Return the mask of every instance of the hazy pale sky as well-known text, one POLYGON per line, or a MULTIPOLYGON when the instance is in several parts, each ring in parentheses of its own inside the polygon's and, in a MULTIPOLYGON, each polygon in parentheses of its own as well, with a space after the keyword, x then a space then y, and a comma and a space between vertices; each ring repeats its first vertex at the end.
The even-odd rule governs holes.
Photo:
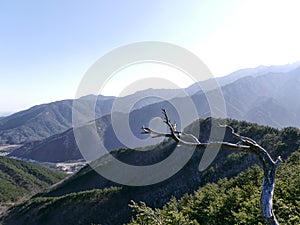
MULTIPOLYGON (((248 0, 241 1, 235 0, 189 0, 185 1, 173 0, 158 0, 146 1, 136 0, 120 1, 89 0, 85 1, 73 0, 53 0, 49 1, 27 0, 2 0, 0 5, 0 111, 10 112, 25 109, 36 104, 74 97, 81 78, 91 65, 104 54, 117 47, 139 41, 160 41, 172 43, 183 47, 198 55, 209 68, 215 76, 225 75, 238 69, 262 65, 285 64, 300 60, 300 34, 299 27, 300 15, 298 11, 300 7, 300 1, 282 0, 248 0)), ((115 81, 114 85, 122 88, 122 82, 115 81)), ((188 81, 183 83, 187 85, 188 81)))

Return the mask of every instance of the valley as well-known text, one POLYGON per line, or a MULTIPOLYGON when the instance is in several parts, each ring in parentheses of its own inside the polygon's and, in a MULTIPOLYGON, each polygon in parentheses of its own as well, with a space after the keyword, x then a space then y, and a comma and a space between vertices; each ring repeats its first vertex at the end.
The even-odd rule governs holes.
POLYGON ((35 162, 42 165, 50 169, 51 169, 63 172, 67 174, 73 174, 77 172, 87 164, 86 162, 82 161, 77 161, 73 162, 65 162, 59 163, 41 162, 35 162))
MULTIPOLYGON (((202 205, 193 206, 199 215, 198 217, 186 210, 188 206, 180 207, 190 200, 195 205, 209 197, 211 185, 216 192, 232 192, 238 186, 237 194, 241 190, 250 191, 254 195, 246 195, 245 200, 253 199, 256 205, 259 198, 247 184, 247 179, 254 178, 252 185, 258 191, 261 179, 261 165, 255 156, 221 149, 212 163, 205 171, 199 171, 199 163, 204 154, 204 150, 196 149, 189 161, 172 176, 161 182, 139 187, 124 185, 112 181, 99 174, 96 170, 107 170, 114 162, 108 157, 108 152, 116 159, 129 165, 144 166, 155 164, 167 158, 179 149, 179 154, 170 167, 175 171, 179 162, 190 151, 188 147, 179 145, 169 138, 154 140, 150 146, 141 132, 141 127, 151 125, 153 118, 161 118, 161 108, 166 109, 172 120, 179 121, 177 129, 182 130, 186 133, 197 134, 201 142, 209 141, 211 131, 216 132, 220 124, 230 125, 238 134, 251 138, 267 149, 273 159, 280 155, 284 161, 282 168, 286 168, 291 179, 286 178, 280 166, 279 183, 287 190, 294 191, 299 180, 296 174, 300 145, 300 106, 293 96, 300 96, 300 68, 297 64, 279 67, 265 67, 241 70, 222 78, 218 78, 226 107, 226 118, 212 118, 210 113, 211 109, 205 93, 200 89, 205 82, 193 85, 184 90, 148 89, 119 99, 117 111, 112 112, 115 97, 98 96, 86 96, 79 99, 83 110, 79 116, 85 122, 74 128, 72 122, 72 100, 66 100, 35 106, 29 109, 5 117, 0 120, 0 170, 1 188, 0 220, 4 225, 17 224, 103 224, 108 225, 139 224, 148 220, 147 224, 155 224, 151 219, 143 217, 149 213, 158 216, 163 220, 180 218, 184 223, 205 224, 205 218, 215 224, 221 209, 209 202, 214 211, 206 214, 199 213, 202 205), (75 133, 79 130, 99 140, 97 148, 87 162, 79 148, 75 133), (179 106, 184 109, 188 108, 188 100, 192 100, 197 112, 197 120, 191 121, 185 128, 180 122, 180 114, 175 106, 179 106), (85 117, 93 108, 93 102, 97 103, 95 108, 96 114, 95 121, 85 117), (129 124, 130 133, 121 129, 121 133, 113 127, 117 124, 122 128, 124 122, 129 124), (142 98, 127 112, 128 105, 142 98), (159 93, 163 98, 148 97, 159 93), (137 144, 132 136, 140 140, 137 144), (165 210, 170 210, 172 214, 166 214, 165 210), (174 213, 172 207, 178 208, 174 213), (235 187, 232 183, 239 183, 235 187)), ((292 195, 294 204, 292 207, 281 186, 275 196, 276 211, 281 211, 286 207, 290 207, 291 218, 283 213, 279 213, 279 220, 292 223, 299 218, 300 213, 297 205, 300 200, 296 195, 292 195)), ((231 221, 247 221, 251 224, 262 222, 261 217, 252 218, 252 213, 260 213, 252 209, 252 205, 243 206, 241 202, 235 201, 241 210, 237 210, 234 205, 225 206, 232 210, 223 216, 231 221), (251 214, 247 215, 247 207, 251 208, 251 214)), ((218 132, 214 135, 213 140, 237 143, 237 139, 226 129, 224 138, 219 140, 218 132)), ((126 176, 127 171, 111 171, 126 176)), ((223 204, 225 196, 223 194, 219 201, 223 204)), ((210 89, 209 94, 214 95, 216 90, 210 89)), ((164 126, 160 121, 159 126, 164 126)))
MULTIPOLYGON (((244 69, 229 77, 219 78, 220 84, 224 83, 221 88, 224 97, 227 117, 243 121, 252 122, 277 128, 292 126, 300 128, 300 103, 294 100, 294 96, 300 96, 300 68, 296 65, 284 67, 264 67, 264 72, 251 74, 252 70, 244 69), (240 73, 246 76, 239 79, 240 73)), ((11 115, 0 123, 0 142, 8 144, 23 144, 20 148, 10 152, 9 156, 42 162, 62 163, 71 160, 82 160, 83 158, 77 146, 71 122, 71 103, 62 101, 39 106, 33 108, 43 108, 40 114, 32 113, 32 108, 27 111, 11 115), (55 113, 68 122, 57 134, 49 133, 43 138, 27 132, 30 130, 44 134, 50 131, 47 126, 56 127, 61 122, 49 114, 44 118, 44 112, 49 111, 48 107, 56 109, 55 113), (27 125, 12 123, 17 118, 24 119, 23 114, 27 119, 27 125), (35 128, 36 120, 28 119, 37 116, 41 120, 35 128), (33 129, 27 127, 33 125, 33 129)), ((191 99, 196 108, 199 119, 210 117, 210 109, 205 94, 200 90, 201 86, 193 85, 184 91, 194 94, 185 98, 182 90, 157 90, 167 100, 153 99, 149 102, 147 97, 150 93, 154 96, 155 90, 145 90, 132 95, 121 98, 117 112, 113 112, 114 124, 111 120, 110 112, 114 98, 100 96, 95 109, 97 118, 94 122, 98 128, 97 133, 93 129, 93 123, 89 123, 81 128, 85 132, 91 132, 96 138, 98 135, 102 148, 98 151, 111 151, 119 148, 145 146, 148 142, 140 141, 138 145, 132 135, 126 131, 121 134, 123 140, 127 140, 125 145, 115 131, 115 124, 129 120, 130 132, 141 141, 145 137, 140 134, 140 127, 149 123, 152 118, 159 117, 161 109, 165 108, 176 121, 180 121, 177 110, 178 106, 182 109, 189 107, 187 99, 191 99), (140 106, 132 108, 130 112, 125 111, 126 106, 135 103, 136 99, 142 99, 141 95, 145 98, 144 102, 139 101, 140 106)), ((91 102, 95 100, 96 96, 89 96, 81 99, 83 111, 82 116, 91 109, 91 102)), ((210 95, 215 94, 212 89, 210 95)))

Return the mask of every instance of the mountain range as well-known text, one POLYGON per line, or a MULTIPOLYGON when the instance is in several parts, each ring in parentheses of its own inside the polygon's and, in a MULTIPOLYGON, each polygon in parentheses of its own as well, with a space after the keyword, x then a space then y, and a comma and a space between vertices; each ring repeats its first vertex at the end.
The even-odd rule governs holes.
MULTIPOLYGON (((201 142, 209 141, 211 128, 221 124, 227 124, 233 127, 236 132, 244 136, 251 137, 268 150, 271 156, 275 158, 280 155, 285 160, 294 152, 300 149, 300 130, 291 126, 300 127, 300 104, 296 98, 300 93, 300 68, 297 64, 282 66, 262 67, 238 71, 224 78, 218 78, 226 107, 225 118, 212 118, 211 109, 224 110, 217 104, 211 104, 206 96, 216 96, 217 90, 211 89, 201 90, 201 86, 209 85, 209 80, 191 86, 184 90, 150 89, 123 97, 103 96, 85 96, 75 100, 80 102, 79 121, 84 121, 73 127, 72 114, 74 100, 65 100, 37 106, 0 119, 0 143, 7 147, 11 144, 21 145, 7 156, 44 162, 64 162, 82 160, 83 156, 79 150, 77 132, 98 139, 97 146, 89 142, 83 143, 96 151, 90 153, 90 165, 86 165, 76 173, 69 177, 38 165, 5 157, 0 157, 0 192, 2 197, 0 210, 7 213, 0 215, 0 224, 96 224, 117 225, 129 222, 135 214, 128 205, 132 201, 146 203, 147 207, 157 208, 154 214, 160 212, 158 208, 171 206, 169 202, 172 197, 180 198, 185 195, 194 193, 199 187, 204 187, 204 193, 213 181, 233 189, 238 196, 242 187, 249 187, 247 179, 255 179, 253 185, 259 186, 258 178, 261 174, 258 167, 229 181, 228 180, 258 163, 258 159, 252 155, 233 153, 222 148, 207 170, 199 171, 199 163, 204 154, 203 150, 196 149, 191 159, 177 172, 178 160, 189 154, 190 148, 178 145, 168 138, 152 139, 140 133, 142 125, 155 128, 163 132, 168 132, 161 120, 161 108, 166 109, 171 120, 177 122, 177 128, 187 133, 197 134, 201 142), (169 166, 174 175, 159 183, 137 187, 118 184, 98 174, 94 169, 104 170, 113 163, 106 150, 110 151, 113 157, 125 163, 136 166, 151 165, 166 159, 179 149, 180 154, 169 166), (191 101, 195 107, 196 115, 192 116, 190 105, 191 101), (95 118, 91 119, 89 115, 95 104, 95 118), (240 186, 232 185, 237 181, 240 186), (234 118, 242 121, 233 120, 228 118, 234 118), (7 207, 14 205, 7 211, 7 207), (56 185, 48 187, 59 181, 56 185), (246 180, 242 176, 247 176, 246 180)), ((294 190, 299 180, 285 179, 283 170, 279 168, 279 183, 283 182, 285 192, 289 186, 294 190)), ((244 222, 250 217, 237 214, 245 211, 234 211, 235 207, 229 204, 227 215, 231 215, 231 222, 241 218, 244 222)), ((280 192, 280 198, 274 204, 285 209, 299 203, 292 204, 290 199, 280 192), (289 202, 283 205, 278 201, 289 202)), ((295 210, 288 208, 287 214, 280 214, 280 219, 293 215, 286 222, 300 217, 295 210)), ((288 161, 294 170, 288 170, 294 178, 297 173, 293 163, 299 163, 299 154, 295 154, 293 159, 288 161)), ((229 129, 226 129, 224 140, 233 143, 237 141, 229 129)), ((150 181, 158 175, 165 174, 165 169, 142 178, 150 181)), ((127 176, 127 170, 112 170, 118 177, 127 176)), ((138 219, 149 214, 138 211, 138 219)), ((204 222, 206 218, 199 215, 196 220, 204 222)), ((150 214, 152 208, 146 208, 150 214)), ((209 217, 213 221, 215 214, 209 217)), ((252 201, 248 207, 253 207, 252 201)))
MULTIPOLYGON (((222 86, 223 86, 234 82, 242 78, 250 76, 255 78, 261 76, 269 74, 282 74, 290 72, 300 67, 300 62, 295 62, 295 63, 284 65, 263 66, 263 65, 259 66, 255 68, 249 68, 241 69, 227 75, 228 76, 218 77, 216 79, 221 87, 222 86)), ((186 90, 190 95, 194 94, 199 91, 198 84, 196 83, 187 88, 186 90)), ((208 79, 207 81, 203 81, 204 84, 210 81, 208 79)), ((201 85, 201 81, 199 84, 201 85)))
MULTIPOLYGON (((296 100, 296 96, 300 96, 300 67, 285 73, 267 73, 266 67, 263 74, 243 77, 228 84, 221 87, 225 102, 227 117, 247 121, 279 128, 291 126, 300 127, 300 102, 296 100)), ((122 97, 120 110, 133 100, 145 98, 145 102, 137 102, 140 104, 131 110, 129 114, 120 112, 109 114, 115 100, 113 97, 105 99, 105 104, 98 100, 98 113, 106 107, 105 115, 101 117, 96 120, 97 134, 92 129, 93 123, 83 126, 86 132, 91 132, 98 136, 104 147, 109 151, 126 147, 136 147, 136 139, 132 139, 132 136, 140 140, 139 144, 144 147, 148 142, 143 143, 144 137, 140 133, 140 127, 143 125, 148 126, 150 121, 154 118, 160 117, 161 108, 165 108, 175 121, 181 121, 178 110, 183 110, 190 107, 186 103, 192 101, 196 108, 197 112, 197 117, 205 118, 210 116, 210 107, 205 94, 201 90, 191 96, 184 96, 181 90, 158 90, 165 97, 169 96, 169 100, 147 97, 154 95, 156 90, 150 89, 126 97, 122 97), (130 130, 121 130, 122 136, 120 141, 120 135, 116 134, 116 124, 120 124, 118 129, 125 129, 124 121, 128 121, 130 130), (112 124, 112 117, 115 124, 112 124), (124 138, 127 142, 123 143, 124 138), (172 93, 168 96, 169 91, 172 93)), ((60 134, 56 128, 56 134, 52 136, 48 133, 47 138, 33 142, 25 141, 24 145, 9 155, 20 158, 33 159, 38 161, 61 162, 82 159, 81 154, 78 149, 72 128, 67 129, 71 124, 71 101, 64 101, 42 106, 44 108, 51 108, 59 109, 58 105, 68 109, 64 121, 65 126, 61 126, 59 131, 69 129, 60 134)), ((21 113, 11 116, 0 121, 1 139, 3 140, 7 139, 5 134, 9 133, 9 137, 19 137, 21 133, 29 129, 23 129, 24 124, 11 129, 6 129, 10 121, 14 121, 14 125, 18 124, 13 119, 21 113)), ((42 131, 46 122, 41 122, 37 119, 33 120, 42 131)), ((45 113, 45 109, 39 114, 39 118, 44 121, 51 116, 42 119, 45 113)), ((28 112, 28 118, 34 117, 32 108, 28 112)), ((92 101, 96 96, 85 97, 92 101)), ((90 105, 89 102, 83 101, 84 105, 90 105)), ((52 120, 59 124, 60 119, 52 120)), ((211 90, 209 94, 213 95, 215 90, 211 90)), ((11 140, 9 143, 19 143, 11 140)), ((62 116, 62 109, 58 110, 62 116)), ((49 115, 59 113, 56 111, 49 115)), ((35 127, 35 131, 40 130, 35 127)), ((47 126, 44 127, 48 132, 47 126)), ((178 125, 180 130, 180 122, 178 125)))
MULTIPOLYGON (((253 122, 258 122, 277 127, 282 127, 291 124, 299 110, 299 104, 294 100, 295 96, 299 96, 299 81, 297 68, 300 66, 299 62, 282 66, 262 66, 255 68, 243 69, 235 72, 227 76, 216 79, 223 91, 227 105, 228 116, 232 118, 243 119, 253 122), (276 110, 270 111, 271 107, 276 108, 292 117, 290 121, 271 117, 276 110), (266 104, 270 106, 268 112, 271 116, 269 119, 263 113, 265 110, 261 106, 266 104), (251 110, 255 111, 263 111, 257 116, 251 116, 251 110), (289 73, 296 73, 294 77, 289 73), (246 85, 249 81, 249 86, 246 85)), ((63 100, 61 101, 35 106, 29 109, 4 117, 0 117, 0 144, 18 144, 43 139, 59 133, 63 132, 72 127, 72 100, 63 100)), ((122 105, 117 109, 122 112, 127 105, 134 103, 131 110, 141 109, 145 106, 180 97, 198 96, 202 94, 201 86, 207 86, 208 80, 192 85, 184 90, 162 89, 158 90, 154 89, 150 89, 138 92, 134 94, 118 98, 118 104, 122 105)), ((86 110, 93 110, 94 106, 93 103, 96 102, 95 113, 97 118, 110 114, 116 97, 95 96, 94 95, 82 97, 82 106, 86 110)), ((298 120, 295 126, 300 126, 298 120)))

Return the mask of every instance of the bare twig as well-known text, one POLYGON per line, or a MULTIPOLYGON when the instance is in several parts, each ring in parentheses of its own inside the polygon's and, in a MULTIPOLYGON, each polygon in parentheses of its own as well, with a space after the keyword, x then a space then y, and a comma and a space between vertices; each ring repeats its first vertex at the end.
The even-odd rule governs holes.
MULTIPOLYGON (((225 142, 217 142, 203 143, 197 138, 192 134, 188 134, 180 131, 177 131, 175 127, 171 122, 169 118, 165 109, 161 109, 164 116, 164 123, 166 123, 170 131, 170 133, 163 133, 156 131, 152 130, 151 128, 147 128, 143 126, 142 129, 143 130, 142 134, 148 134, 152 135, 153 138, 160 137, 169 137, 181 144, 189 146, 195 146, 199 148, 205 148, 209 146, 210 148, 217 147, 215 148, 222 146, 222 148, 244 152, 249 152, 250 148, 248 145, 236 144, 225 142), (185 135, 186 136, 190 136, 193 140, 193 142, 184 140, 185 135)), ((234 129, 229 126, 227 127, 229 127, 233 130, 234 129)), ((237 136, 240 137, 242 136, 237 136)))
POLYGON ((220 148, 237 151, 241 152, 250 153, 257 155, 263 166, 264 174, 263 184, 262 188, 261 197, 261 207, 262 213, 268 225, 279 225, 279 224, 273 212, 273 196, 275 184, 276 169, 282 160, 279 156, 274 163, 272 159, 268 152, 255 141, 251 138, 242 136, 236 133, 232 127, 228 125, 219 125, 219 127, 227 128, 231 130, 232 135, 239 139, 242 144, 235 144, 227 142, 215 142, 203 143, 197 138, 191 134, 186 134, 180 131, 176 131, 176 125, 171 123, 169 118, 165 109, 163 109, 162 112, 164 116, 164 123, 166 123, 171 133, 163 133, 155 131, 149 128, 142 126, 143 134, 147 134, 154 135, 151 137, 167 137, 171 138, 177 142, 184 145, 191 146, 195 146, 199 148, 220 148), (182 138, 186 136, 192 137, 193 141, 187 141, 182 138))

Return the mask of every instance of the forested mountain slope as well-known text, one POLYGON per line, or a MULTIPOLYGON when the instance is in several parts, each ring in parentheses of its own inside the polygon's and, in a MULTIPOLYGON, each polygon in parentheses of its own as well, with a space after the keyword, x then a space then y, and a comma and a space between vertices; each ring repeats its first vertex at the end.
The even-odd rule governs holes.
MULTIPOLYGON (((199 162, 203 154, 203 150, 196 150, 189 162, 185 165, 183 169, 170 178, 160 183, 152 185, 140 187, 133 187, 120 185, 112 182, 101 176, 88 166, 84 167, 76 174, 42 194, 40 194, 18 206, 10 210, 4 219, 4 224, 12 224, 16 223, 27 224, 109 224, 117 225, 129 222, 130 218, 134 215, 128 205, 133 200, 137 202, 141 201, 146 202, 147 206, 158 208, 166 204, 172 196, 179 198, 186 194, 191 194, 200 187, 212 182, 217 182, 221 178, 225 178, 229 179, 237 175, 251 166, 259 162, 255 156, 251 155, 233 153, 227 150, 221 150, 209 169, 201 173, 198 169, 199 162)), ((233 120, 213 120, 213 124, 225 123, 232 126, 239 134, 253 138, 260 144, 267 149, 274 158, 280 154, 285 160, 290 154, 298 149, 300 145, 300 133, 298 129, 294 128, 286 128, 281 130, 233 120)), ((177 144, 171 141, 167 141, 157 146, 148 147, 147 151, 139 151, 127 149, 121 149, 112 153, 116 158, 124 162, 135 165, 149 165, 162 160, 172 153, 177 144)), ((207 141, 210 129, 211 119, 201 120, 200 133, 200 141, 207 141)), ((262 184, 259 169, 255 169, 252 176, 253 184, 250 182, 251 186, 262 184)), ((111 162, 104 156, 93 163, 101 168, 102 163, 107 165, 111 162)), ((185 130, 190 133, 199 128, 198 124, 194 123, 185 130)), ((232 142, 236 141, 233 137, 230 132, 226 132, 225 140, 232 142)), ((286 204, 291 204, 289 199, 285 198, 286 204)), ((184 155, 185 147, 181 146, 181 148, 184 155)), ((254 203, 253 210, 255 211, 257 206, 254 203)), ((211 201, 204 204, 214 204, 211 201)), ((291 185, 288 180, 286 185, 291 185)), ((284 174, 284 169, 280 173, 284 174)))
POLYGON ((56 171, 50 170, 40 165, 35 164, 8 158, 0 156, 0 203, 0 216, 2 211, 3 211, 9 206, 21 200, 23 200, 36 193, 43 190, 47 187, 56 183, 66 177, 66 175, 62 173, 56 171))
MULTIPOLYGON (((199 189, 192 194, 186 195, 179 200, 173 199, 160 209, 153 209, 142 203, 139 204, 132 202, 131 207, 139 214, 127 225, 136 225, 140 224, 157 225, 158 220, 162 224, 168 224, 171 220, 173 224, 210 225, 211 224, 217 225, 230 224, 264 224, 260 209, 260 194, 263 176, 262 170, 259 167, 255 166, 231 179, 224 178, 216 183, 210 183, 199 189)), ((277 179, 275 188, 274 211, 280 224, 299 224, 300 218, 300 178, 299 174, 300 166, 300 149, 287 158, 289 159, 281 165, 277 173, 277 179)))

